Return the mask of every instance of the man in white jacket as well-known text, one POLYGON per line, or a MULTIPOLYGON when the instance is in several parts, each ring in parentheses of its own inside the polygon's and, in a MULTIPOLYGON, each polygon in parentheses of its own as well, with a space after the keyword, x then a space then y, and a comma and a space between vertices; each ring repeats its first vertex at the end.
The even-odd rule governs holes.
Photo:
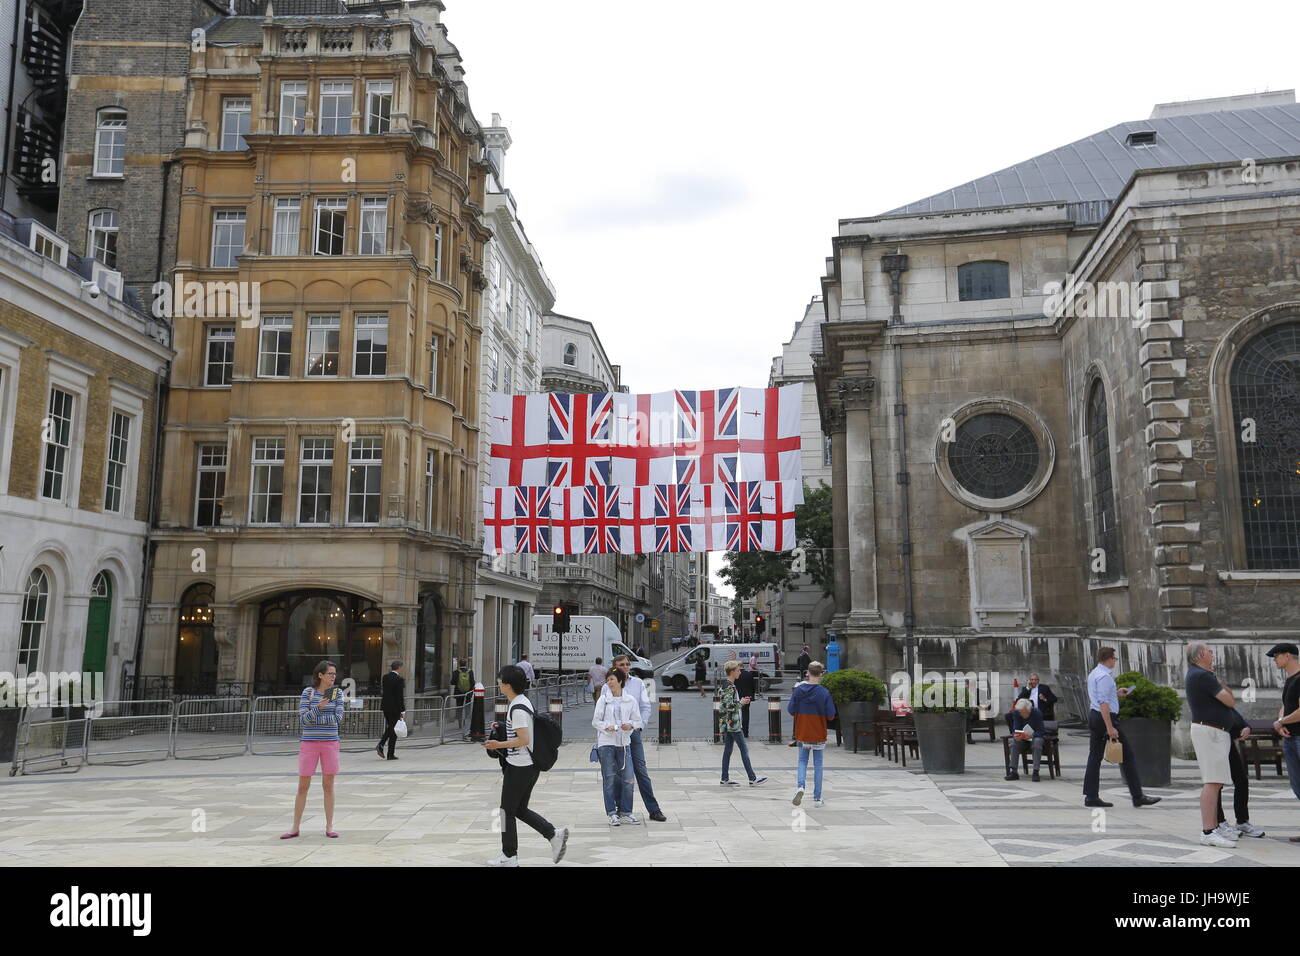
MULTIPOLYGON (((632 734, 630 746, 637 785, 650 819, 657 822, 666 822, 667 818, 664 814, 654 795, 652 783, 647 770, 642 739, 642 729, 636 729, 632 734)), ((622 672, 626 678, 624 693, 636 700, 640 710, 642 728, 650 726, 651 704, 644 682, 630 673, 631 667, 629 658, 625 655, 617 655, 611 665, 622 672)), ((610 692, 607 685, 602 691, 602 697, 609 696, 610 692)))
POLYGON ((605 688, 607 692, 596 701, 592 723, 597 732, 597 752, 601 767, 605 809, 611 826, 633 825, 641 823, 632 813, 633 789, 633 764, 630 752, 631 735, 644 728, 637 699, 632 696, 625 685, 629 678, 616 667, 608 673, 605 688))

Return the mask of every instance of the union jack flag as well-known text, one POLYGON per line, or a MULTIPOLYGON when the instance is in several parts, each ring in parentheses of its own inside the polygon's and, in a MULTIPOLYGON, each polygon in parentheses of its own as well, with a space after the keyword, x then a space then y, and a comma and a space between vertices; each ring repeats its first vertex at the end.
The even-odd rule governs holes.
POLYGON ((688 552, 696 550, 694 529, 691 524, 691 487, 686 485, 656 485, 654 498, 655 524, 655 551, 660 552, 688 552))
POLYGON ((718 481, 735 481, 738 477, 739 447, 739 388, 723 388, 714 390, 675 391, 675 480, 680 484, 708 484, 718 481))
POLYGON ((551 489, 533 486, 515 488, 515 550, 519 553, 551 553, 551 489))
POLYGON ((572 487, 610 484, 613 398, 610 393, 589 394, 550 394, 548 405, 548 437, 550 452, 547 470, 547 485, 551 487, 572 487))
POLYGON ((582 549, 584 553, 621 553, 621 525, 620 488, 608 486, 587 486, 582 489, 584 519, 589 523, 582 526, 582 549))
POLYGON ((735 482, 723 484, 726 519, 726 549, 730 551, 763 551, 763 507, 761 482, 735 482))

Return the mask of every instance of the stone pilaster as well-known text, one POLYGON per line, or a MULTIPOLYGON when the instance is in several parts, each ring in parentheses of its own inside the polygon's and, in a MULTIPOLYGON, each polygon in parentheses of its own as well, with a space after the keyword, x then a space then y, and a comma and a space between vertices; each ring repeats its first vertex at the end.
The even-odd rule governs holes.
POLYGON ((851 603, 851 570, 848 558, 849 536, 847 495, 848 491, 845 419, 843 407, 831 404, 823 414, 823 430, 832 440, 832 518, 833 526, 835 609, 831 624, 832 631, 842 632, 847 625, 851 603))
POLYGON ((1169 239, 1143 240, 1139 273, 1144 308, 1139 359, 1142 368, 1143 398, 1146 414, 1145 438, 1148 450, 1147 499, 1152 519, 1160 626, 1177 630, 1209 627, 1208 608, 1203 589, 1205 582, 1197 481, 1184 469, 1192 456, 1192 439, 1185 432, 1192 409, 1186 393, 1187 359, 1176 357, 1184 337, 1184 321, 1170 318, 1170 303, 1179 297, 1179 280, 1169 277, 1170 266, 1177 260, 1177 244, 1169 239))

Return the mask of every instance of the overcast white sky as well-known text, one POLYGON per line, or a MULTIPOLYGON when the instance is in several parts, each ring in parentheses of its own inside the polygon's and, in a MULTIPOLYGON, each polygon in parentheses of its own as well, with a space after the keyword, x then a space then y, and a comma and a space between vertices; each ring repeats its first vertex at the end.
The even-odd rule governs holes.
POLYGON ((818 287, 838 219, 877 214, 1126 121, 1147 117, 1154 103, 1294 87, 1296 20, 1281 7, 1200 3, 866 3, 847 0, 694 0, 688 3, 634 3, 627 0, 448 0, 444 20, 465 61, 471 102, 482 123, 499 111, 514 136, 504 177, 559 295, 555 310, 592 320, 632 392, 766 384, 770 364, 818 287))

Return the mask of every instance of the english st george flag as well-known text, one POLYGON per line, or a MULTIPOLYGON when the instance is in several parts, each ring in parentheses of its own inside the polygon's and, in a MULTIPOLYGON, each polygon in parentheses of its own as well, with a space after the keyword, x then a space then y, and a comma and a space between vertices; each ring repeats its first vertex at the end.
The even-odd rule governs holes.
POLYGON ((783 550, 793 547, 793 506, 803 501, 799 430, 803 385, 774 388, 730 388, 638 394, 627 393, 492 395, 490 480, 482 503, 487 553, 642 553, 658 551, 783 550))

